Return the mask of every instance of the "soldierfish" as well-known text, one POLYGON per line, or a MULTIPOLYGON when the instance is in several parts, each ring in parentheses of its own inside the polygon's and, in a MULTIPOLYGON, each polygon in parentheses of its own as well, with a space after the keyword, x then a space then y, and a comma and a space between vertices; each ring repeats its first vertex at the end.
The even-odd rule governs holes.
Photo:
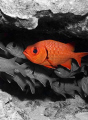
POLYGON ((43 40, 45 41, 40 41, 32 45, 30 45, 25 49, 23 53, 24 53, 25 56, 32 62, 37 64, 42 65, 49 68, 55 68, 58 66, 56 65, 61 65, 69 69, 71 69, 71 62, 72 58, 76 60, 78 63, 80 67, 81 65, 81 58, 87 55, 88 55, 88 52, 75 53, 74 50, 74 44, 72 43, 68 43, 66 44, 58 41, 52 40, 43 40))

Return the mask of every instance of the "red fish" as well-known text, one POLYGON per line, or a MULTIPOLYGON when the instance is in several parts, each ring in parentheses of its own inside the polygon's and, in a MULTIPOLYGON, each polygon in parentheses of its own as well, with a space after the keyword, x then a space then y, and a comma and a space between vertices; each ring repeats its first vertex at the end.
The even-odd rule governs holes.
POLYGON ((74 44, 72 43, 67 43, 67 44, 60 42, 52 40, 43 40, 45 41, 41 41, 29 46, 24 50, 23 54, 32 62, 37 64, 42 65, 49 68, 55 68, 58 66, 56 65, 61 65, 69 69, 71 69, 71 62, 72 58, 76 60, 78 63, 80 67, 81 65, 81 58, 87 55, 88 55, 88 52, 75 53, 74 50, 74 44))

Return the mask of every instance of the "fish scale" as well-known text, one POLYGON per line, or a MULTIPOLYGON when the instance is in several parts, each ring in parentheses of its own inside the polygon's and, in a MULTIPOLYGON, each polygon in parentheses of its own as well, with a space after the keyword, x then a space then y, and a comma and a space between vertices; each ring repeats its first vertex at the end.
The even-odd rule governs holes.
MULTIPOLYGON (((54 43, 52 47, 50 46, 50 51, 49 49, 48 51, 49 55, 48 53, 49 57, 50 58, 55 61, 57 56, 58 56, 58 52, 56 51, 60 48, 56 46, 55 45, 54 43), (53 47, 53 51, 52 49, 53 47)), ((47 47, 46 45, 46 48, 48 48, 49 46, 47 47)), ((58 59, 58 58, 57 57, 57 59, 58 59)))

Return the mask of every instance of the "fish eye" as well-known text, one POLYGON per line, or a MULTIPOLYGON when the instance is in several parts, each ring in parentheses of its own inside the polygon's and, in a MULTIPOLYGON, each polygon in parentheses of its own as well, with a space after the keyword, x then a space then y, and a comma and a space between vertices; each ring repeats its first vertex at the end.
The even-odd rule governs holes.
POLYGON ((37 53, 38 51, 36 47, 35 48, 34 46, 33 53, 37 53))

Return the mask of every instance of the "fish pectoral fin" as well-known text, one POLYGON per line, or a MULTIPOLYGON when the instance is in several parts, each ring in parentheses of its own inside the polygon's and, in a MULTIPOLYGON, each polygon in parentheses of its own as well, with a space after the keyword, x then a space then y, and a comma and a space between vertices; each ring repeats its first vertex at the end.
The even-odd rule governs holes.
POLYGON ((51 62, 48 58, 47 61, 48 61, 50 65, 43 65, 46 67, 55 69, 57 66, 53 66, 52 60, 51 62))
POLYGON ((47 59, 47 61, 48 61, 50 65, 48 66, 51 66, 53 68, 57 68, 59 66, 55 65, 54 64, 51 60, 47 59))
POLYGON ((69 60, 62 64, 61 63, 62 66, 67 68, 67 69, 71 70, 71 59, 69 59, 69 60))

